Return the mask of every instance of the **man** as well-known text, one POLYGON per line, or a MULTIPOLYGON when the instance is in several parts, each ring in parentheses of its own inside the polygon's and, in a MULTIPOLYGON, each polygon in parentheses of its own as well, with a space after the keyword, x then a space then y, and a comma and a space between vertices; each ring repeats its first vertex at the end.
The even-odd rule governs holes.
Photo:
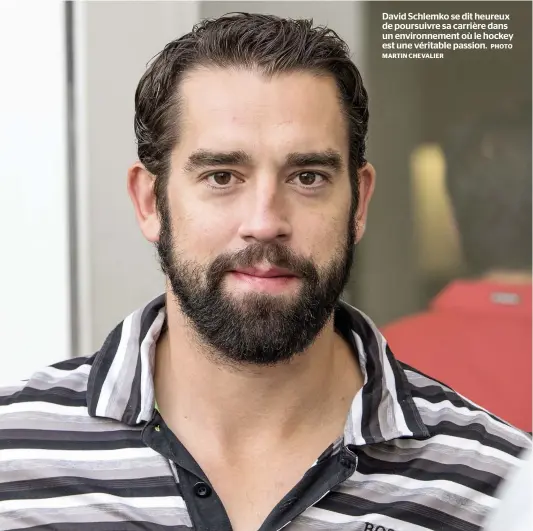
POLYGON ((370 319, 338 300, 349 274, 354 246, 361 239, 374 182, 374 168, 364 159, 368 117, 367 94, 344 42, 331 30, 271 16, 238 14, 199 24, 191 33, 169 44, 148 68, 137 89, 135 123, 140 161, 128 171, 128 188, 143 235, 156 245, 168 283, 167 293, 129 316, 112 331, 99 352, 92 357, 69 360, 39 372, 15 388, 4 390, 0 412, 0 529, 85 530, 193 529, 219 531, 336 530, 477 530, 496 503, 493 492, 519 463, 530 439, 434 381, 397 363, 370 319))
POLYGON ((496 110, 455 130, 445 149, 447 165, 447 185, 457 227, 470 277, 454 281, 432 302, 429 311, 403 318, 385 327, 383 333, 399 359, 440 380, 505 420, 526 431, 532 431, 532 320, 531 305, 532 207, 531 102, 526 105, 509 106, 496 110))

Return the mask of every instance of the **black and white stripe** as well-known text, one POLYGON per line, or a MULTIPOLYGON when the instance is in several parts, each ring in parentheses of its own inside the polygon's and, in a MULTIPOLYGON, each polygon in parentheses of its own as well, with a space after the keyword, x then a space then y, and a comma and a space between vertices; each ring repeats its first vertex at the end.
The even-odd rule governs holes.
MULTIPOLYGON (((167 458, 146 445, 140 434, 154 416, 153 361, 156 342, 165 321, 165 297, 160 297, 129 316, 112 331, 100 351, 92 357, 68 360, 43 369, 17 385, 0 389, 0 530, 64 530, 91 531, 194 529, 181 488, 167 458)), ((343 438, 333 443, 316 462, 317 468, 346 448, 357 455, 357 468, 350 476, 317 501, 309 494, 310 504, 282 528, 291 531, 314 530, 444 530, 477 531, 487 516, 497 505, 495 490, 520 461, 523 449, 531 447, 529 437, 435 380, 396 361, 385 340, 367 316, 341 302, 336 312, 336 324, 358 355, 364 378, 364 386, 354 399, 343 438)))

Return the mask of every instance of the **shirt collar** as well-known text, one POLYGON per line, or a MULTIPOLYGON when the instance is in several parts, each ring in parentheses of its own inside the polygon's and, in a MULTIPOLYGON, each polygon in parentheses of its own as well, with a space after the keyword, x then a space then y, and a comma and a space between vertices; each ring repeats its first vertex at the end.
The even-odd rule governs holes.
MULTIPOLYGON (((403 370, 375 325, 365 314, 341 301, 335 310, 335 327, 351 344, 358 357, 364 380, 364 386, 354 399, 346 424, 344 438, 345 444, 362 445, 383 442, 399 438, 428 437, 429 433, 422 420, 409 390, 409 384, 403 370)), ((165 296, 161 295, 147 305, 132 313, 111 332, 95 357, 89 378, 87 394, 88 410, 91 416, 113 419, 131 426, 144 424, 152 418, 155 403, 153 377, 156 344, 166 319, 165 296)))

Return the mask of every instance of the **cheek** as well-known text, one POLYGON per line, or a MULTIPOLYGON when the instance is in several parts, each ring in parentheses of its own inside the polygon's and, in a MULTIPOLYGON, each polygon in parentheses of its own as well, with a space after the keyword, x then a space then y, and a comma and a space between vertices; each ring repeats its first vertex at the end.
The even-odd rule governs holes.
POLYGON ((226 249, 232 238, 232 226, 230 218, 219 216, 214 209, 209 209, 204 206, 198 206, 192 201, 185 201, 175 202, 171 210, 174 242, 177 248, 190 257, 194 257, 199 260, 215 258, 226 249))
POLYGON ((305 227, 301 228, 304 232, 305 236, 306 247, 316 263, 322 265, 327 264, 332 258, 340 250, 344 248, 347 236, 349 216, 341 216, 322 213, 313 220, 309 220, 305 227))

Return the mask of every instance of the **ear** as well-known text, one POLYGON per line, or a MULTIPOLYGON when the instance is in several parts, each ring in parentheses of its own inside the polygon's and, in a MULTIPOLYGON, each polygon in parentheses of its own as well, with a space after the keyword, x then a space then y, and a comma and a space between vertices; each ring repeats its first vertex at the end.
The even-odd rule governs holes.
POLYGON ((148 171, 141 162, 137 162, 128 170, 127 183, 128 192, 134 207, 135 212, 138 223, 143 234, 148 241, 154 243, 159 240, 160 226, 160 222, 156 206, 156 199, 154 191, 155 176, 148 171))
POLYGON ((359 177, 359 202, 358 207, 354 221, 356 225, 356 243, 359 243, 365 232, 369 204, 374 191, 375 183, 375 168, 369 163, 367 163, 358 170, 359 177))

